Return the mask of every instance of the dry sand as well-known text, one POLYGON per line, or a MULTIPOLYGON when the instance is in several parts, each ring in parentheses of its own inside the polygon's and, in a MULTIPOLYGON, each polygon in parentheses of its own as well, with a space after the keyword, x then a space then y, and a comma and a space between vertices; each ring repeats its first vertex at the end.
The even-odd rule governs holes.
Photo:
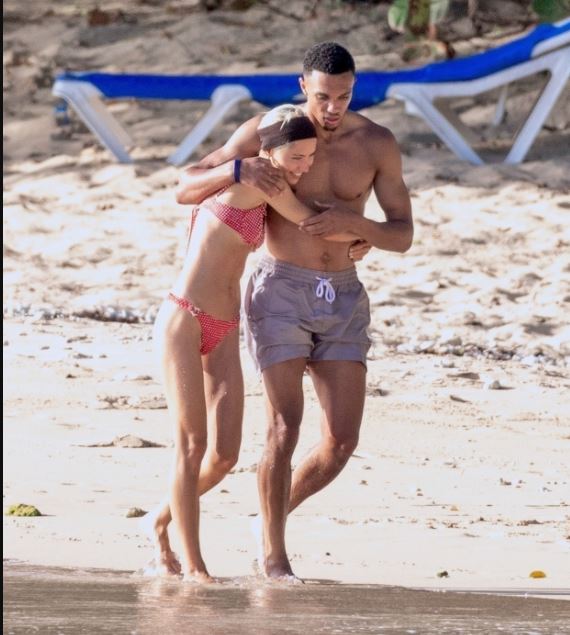
MULTIPOLYGON (((360 68, 401 67, 401 39, 386 40, 385 6, 319 10, 316 17, 298 21, 263 8, 242 12, 187 13, 184 2, 157 3, 121 2, 122 17, 108 26, 88 27, 86 15, 91 3, 5 3, 4 102, 4 506, 29 502, 45 515, 38 518, 4 517, 4 557, 39 564, 138 570, 153 554, 137 518, 126 518, 129 508, 153 509, 166 490, 172 452, 171 431, 152 354, 151 321, 180 264, 189 209, 175 204, 172 193, 178 171, 163 161, 203 110, 204 104, 148 102, 116 105, 114 112, 128 124, 138 143, 133 166, 118 165, 76 122, 70 137, 54 126, 50 88, 54 69, 170 72, 296 71, 304 49, 315 41, 335 38, 353 49, 360 68), (102 446, 128 434, 162 446, 144 448, 102 446)), ((405 177, 413 197, 416 232, 413 248, 405 255, 372 252, 357 268, 370 293, 374 341, 369 364, 368 395, 360 446, 339 479, 291 515, 287 537, 294 570, 302 577, 351 582, 458 588, 570 589, 570 283, 570 180, 568 99, 566 94, 522 166, 474 167, 457 159, 421 123, 404 115, 401 106, 390 102, 364 113, 394 130, 403 150, 405 177), (546 572, 543 579, 528 578, 533 569, 546 572)), ((265 439, 262 388, 245 350, 246 400, 243 448, 238 466, 222 484, 203 497, 202 530, 205 557, 214 576, 248 576, 256 550, 249 525, 258 508, 254 471, 265 439)), ((307 384, 307 406, 296 462, 318 438, 318 411, 311 386, 307 384)), ((201 148, 197 158, 224 141, 230 132, 257 107, 244 104, 201 148)), ((454 43, 460 53, 483 49, 500 39, 501 32, 454 43)), ((470 122, 482 123, 492 110, 485 100, 463 110, 470 122)), ((516 126, 516 115, 533 96, 520 89, 505 134, 516 126)), ((491 133, 490 155, 504 147, 503 135, 491 133)), ((382 211, 370 200, 366 214, 377 219, 382 211)), ((290 3, 301 17, 309 2, 290 3)))

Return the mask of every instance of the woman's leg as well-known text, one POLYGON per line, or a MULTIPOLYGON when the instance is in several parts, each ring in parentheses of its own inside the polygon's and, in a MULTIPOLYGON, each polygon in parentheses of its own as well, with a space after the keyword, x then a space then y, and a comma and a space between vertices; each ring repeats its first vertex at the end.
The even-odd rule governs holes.
MULTIPOLYGON (((219 483, 237 462, 241 440, 244 400, 244 385, 239 353, 239 329, 236 328, 209 354, 202 358, 204 372, 203 376, 209 424, 207 451, 201 466, 198 483, 198 492, 200 496, 219 483)), ((180 564, 171 550, 168 534, 168 526, 172 519, 169 497, 165 499, 149 520, 160 552, 160 566, 167 574, 180 574, 180 564)))
POLYGON ((244 386, 239 353, 239 329, 235 327, 211 353, 203 358, 205 396, 208 412, 208 441, 206 455, 200 472, 199 485, 200 494, 204 493, 220 482, 237 463, 241 441, 244 400, 244 386))
POLYGON ((169 414, 174 424, 175 458, 170 498, 170 509, 181 539, 183 561, 182 572, 188 577, 192 577, 203 581, 210 579, 200 552, 199 533, 199 495, 198 484, 200 469, 207 445, 207 424, 202 363, 200 352, 200 324, 189 312, 182 310, 173 303, 166 302, 161 309, 155 327, 156 342, 159 348, 169 414))

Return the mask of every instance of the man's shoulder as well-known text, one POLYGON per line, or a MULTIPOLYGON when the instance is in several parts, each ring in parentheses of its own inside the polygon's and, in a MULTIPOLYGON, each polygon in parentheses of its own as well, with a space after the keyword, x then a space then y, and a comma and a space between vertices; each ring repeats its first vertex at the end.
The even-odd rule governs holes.
POLYGON ((355 112, 351 111, 347 113, 350 133, 359 140, 366 140, 367 145, 376 143, 380 144, 393 143, 395 140, 393 133, 386 127, 376 123, 367 117, 355 112))
POLYGON ((258 153, 260 145, 260 140, 257 131, 262 114, 257 114, 252 117, 240 125, 235 131, 226 143, 224 147, 231 150, 235 155, 244 157, 248 156, 252 156, 258 153))
POLYGON ((383 139, 392 138, 393 136, 392 132, 386 127, 379 124, 373 121, 367 117, 357 112, 350 111, 346 114, 350 117, 349 121, 352 128, 355 132, 368 135, 372 135, 374 138, 383 139))
POLYGON ((257 136, 257 129, 263 117, 263 113, 258 113, 251 117, 240 125, 237 130, 248 134, 257 136))

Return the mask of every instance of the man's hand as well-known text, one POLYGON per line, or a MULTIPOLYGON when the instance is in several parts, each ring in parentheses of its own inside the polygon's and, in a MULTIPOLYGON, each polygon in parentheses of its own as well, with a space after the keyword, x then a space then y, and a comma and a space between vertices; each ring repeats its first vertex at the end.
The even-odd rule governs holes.
POLYGON ((285 184, 285 180, 280 170, 274 167, 269 160, 260 157, 242 158, 240 173, 240 182, 260 190, 270 198, 277 196, 283 191, 285 184))
POLYGON ((365 240, 358 240, 349 245, 348 255, 350 259, 356 262, 362 260, 368 253, 373 246, 365 240))
POLYGON ((355 217, 354 213, 343 208, 339 207, 334 204, 328 204, 315 202, 316 205, 326 210, 300 223, 300 229, 308 234, 322 238, 339 234, 345 234, 352 231, 354 223, 355 217))

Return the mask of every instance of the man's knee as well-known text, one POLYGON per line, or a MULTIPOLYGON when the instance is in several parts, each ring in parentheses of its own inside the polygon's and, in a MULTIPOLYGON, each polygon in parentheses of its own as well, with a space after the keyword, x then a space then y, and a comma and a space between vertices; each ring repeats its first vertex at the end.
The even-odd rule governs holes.
POLYGON ((286 455, 292 455, 296 447, 299 436, 299 432, 301 421, 301 414, 282 412, 284 413, 273 413, 268 423, 267 442, 267 447, 271 452, 286 455))

